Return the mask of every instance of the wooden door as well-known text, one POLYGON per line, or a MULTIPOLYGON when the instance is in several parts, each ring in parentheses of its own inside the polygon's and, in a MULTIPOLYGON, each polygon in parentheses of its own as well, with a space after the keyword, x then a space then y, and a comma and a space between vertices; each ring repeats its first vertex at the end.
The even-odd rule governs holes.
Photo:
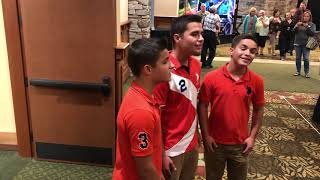
POLYGON ((115 0, 18 0, 20 17, 20 30, 22 35, 25 75, 27 84, 28 108, 30 125, 33 139, 33 154, 36 158, 49 160, 112 165, 114 160, 115 128, 115 99, 114 95, 115 63, 116 25, 115 6, 115 0))

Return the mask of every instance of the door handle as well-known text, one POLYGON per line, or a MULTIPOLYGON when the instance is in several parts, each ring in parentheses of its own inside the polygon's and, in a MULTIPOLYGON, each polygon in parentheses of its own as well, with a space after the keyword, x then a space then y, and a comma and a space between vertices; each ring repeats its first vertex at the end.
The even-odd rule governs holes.
POLYGON ((88 90, 92 90, 103 91, 101 92, 105 95, 103 96, 109 96, 111 92, 111 78, 106 76, 102 78, 102 83, 79 82, 67 81, 58 80, 38 79, 32 79, 29 81, 31 86, 49 87, 53 88, 66 89, 77 89, 88 90))

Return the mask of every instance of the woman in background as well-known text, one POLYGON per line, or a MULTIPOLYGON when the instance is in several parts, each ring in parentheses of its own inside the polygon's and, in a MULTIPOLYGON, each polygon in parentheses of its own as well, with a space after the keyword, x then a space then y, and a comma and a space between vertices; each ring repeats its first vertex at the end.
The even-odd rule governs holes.
POLYGON ((246 16, 243 23, 243 33, 246 34, 251 34, 255 35, 256 30, 255 26, 257 22, 257 18, 256 13, 257 11, 255 7, 251 7, 249 11, 249 14, 247 15, 246 16))
POLYGON ((309 59, 310 49, 307 48, 306 45, 309 37, 314 35, 315 31, 316 31, 316 27, 314 23, 312 23, 312 15, 310 11, 304 11, 302 21, 297 22, 293 29, 294 29, 295 37, 294 43, 296 55, 296 72, 293 76, 298 76, 300 75, 301 67, 301 57, 303 54, 305 78, 310 78, 309 71, 309 59))
POLYGON ((286 53, 290 51, 291 47, 291 43, 293 40, 293 29, 294 25, 292 20, 291 18, 291 14, 289 11, 285 16, 285 20, 284 20, 281 22, 279 32, 280 30, 279 39, 279 44, 280 56, 280 60, 285 60, 286 56, 286 53))
POLYGON ((268 49, 269 54, 273 54, 271 55, 276 56, 275 52, 276 38, 277 37, 280 26, 281 20, 280 15, 280 11, 277 9, 276 8, 273 12, 273 16, 269 19, 269 39, 270 43, 268 49))
POLYGON ((263 48, 264 50, 266 40, 268 36, 269 28, 269 18, 265 16, 265 12, 264 10, 260 10, 259 12, 259 16, 256 25, 256 35, 258 47, 258 52, 260 52, 260 55, 263 56, 263 48))

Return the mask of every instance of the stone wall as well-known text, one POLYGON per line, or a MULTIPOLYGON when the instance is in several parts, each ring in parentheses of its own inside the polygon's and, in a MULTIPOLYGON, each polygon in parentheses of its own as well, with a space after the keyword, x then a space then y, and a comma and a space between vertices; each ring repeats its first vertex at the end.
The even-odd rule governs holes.
POLYGON ((129 0, 128 3, 128 18, 131 22, 129 32, 129 41, 130 43, 137 39, 142 38, 146 38, 150 37, 150 5, 149 0, 129 0))

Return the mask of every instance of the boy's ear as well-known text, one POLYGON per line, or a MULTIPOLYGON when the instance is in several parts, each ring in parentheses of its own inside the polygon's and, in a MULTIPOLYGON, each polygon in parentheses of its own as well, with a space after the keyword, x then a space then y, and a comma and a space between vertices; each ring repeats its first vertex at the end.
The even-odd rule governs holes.
POLYGON ((174 42, 176 42, 180 40, 180 35, 178 34, 174 34, 173 37, 174 42))
POLYGON ((143 73, 143 74, 148 75, 150 75, 152 71, 152 69, 151 65, 147 64, 145 64, 142 69, 143 73))
POLYGON ((232 55, 232 54, 234 50, 235 49, 231 47, 229 50, 229 54, 232 55))

